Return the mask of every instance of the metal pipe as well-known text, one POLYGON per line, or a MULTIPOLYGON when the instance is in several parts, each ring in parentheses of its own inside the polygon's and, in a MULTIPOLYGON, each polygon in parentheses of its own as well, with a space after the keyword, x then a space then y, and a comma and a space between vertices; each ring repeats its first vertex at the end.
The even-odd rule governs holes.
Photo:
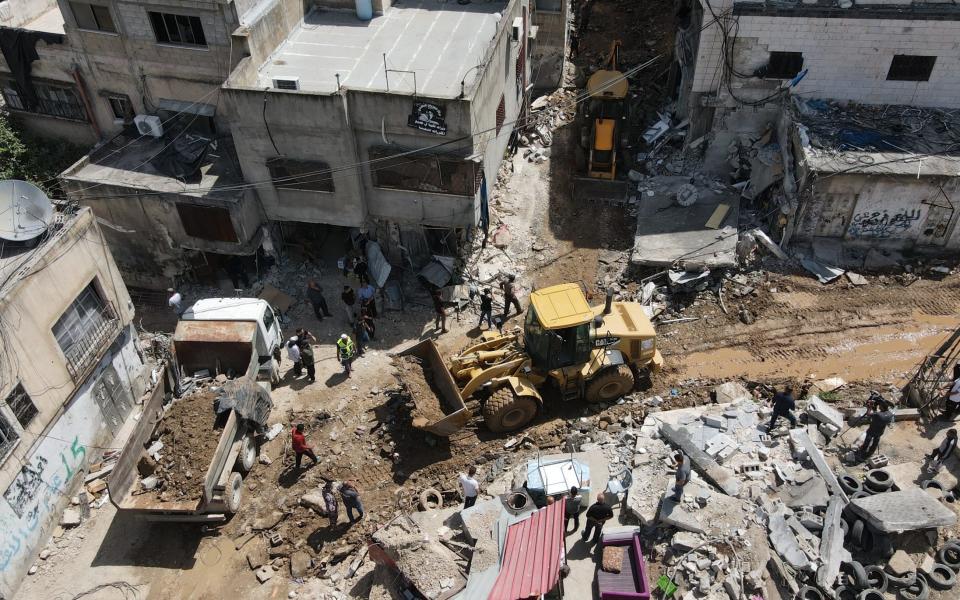
POLYGON ((78 68, 74 68, 71 74, 77 86, 80 95, 90 119, 90 123, 99 140, 103 136, 96 118, 96 116, 89 101, 88 96, 83 79, 78 68))
POLYGON ((611 313, 612 309, 613 291, 609 287, 606 291, 605 303, 603 311, 603 315, 607 315, 611 313))

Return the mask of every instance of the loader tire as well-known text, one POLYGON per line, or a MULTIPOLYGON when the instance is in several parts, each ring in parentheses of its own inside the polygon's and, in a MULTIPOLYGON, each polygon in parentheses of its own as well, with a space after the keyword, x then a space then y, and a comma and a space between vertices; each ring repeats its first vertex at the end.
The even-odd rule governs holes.
POLYGON ((494 392, 492 396, 487 400, 483 408, 483 414, 486 425, 492 432, 510 432, 521 428, 528 424, 536 415, 538 408, 536 400, 527 396, 516 396, 511 387, 502 387, 494 392))
POLYGON ((614 401, 632 391, 635 384, 634 375, 628 365, 623 364, 603 370, 587 384, 585 395, 587 402, 593 403, 614 401))
POLYGON ((233 472, 229 477, 224 492, 224 500, 227 510, 230 514, 234 514, 239 511, 242 499, 243 483, 241 474, 237 472, 233 472))

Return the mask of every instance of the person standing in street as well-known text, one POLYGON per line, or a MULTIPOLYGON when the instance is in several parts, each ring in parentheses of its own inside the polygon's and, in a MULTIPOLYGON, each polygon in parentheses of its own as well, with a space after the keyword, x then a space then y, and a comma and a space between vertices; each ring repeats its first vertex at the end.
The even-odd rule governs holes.
POLYGON ((926 457, 928 462, 927 469, 930 472, 935 472, 939 470, 942 465, 954 452, 956 448, 958 440, 958 434, 957 429, 950 429, 947 433, 945 438, 938 448, 935 449, 931 454, 926 457))
POLYGON ((684 488, 689 483, 691 476, 691 466, 689 458, 682 452, 678 451, 674 456, 674 460, 676 465, 675 483, 674 492, 672 499, 676 502, 681 502, 684 488))
POLYGON ((353 273, 357 276, 359 284, 362 286, 369 282, 368 265, 363 257, 358 257, 355 262, 353 268, 353 273))
POLYGON ((480 297, 480 319, 478 325, 479 328, 486 319, 488 330, 493 329, 493 319, 492 315, 493 307, 493 301, 492 294, 489 288, 485 288, 480 297))
POLYGON ((306 329, 301 328, 297 330, 298 346, 299 344, 302 365, 306 370, 308 379, 311 383, 315 381, 315 365, 314 352, 311 341, 316 341, 315 337, 306 329))
POLYGON ((344 285, 341 297, 342 304, 346 313, 348 324, 352 324, 356 317, 356 306, 357 300, 356 293, 350 285, 344 285))
POLYGON ((565 532, 570 532, 569 527, 569 521, 574 520, 574 532, 578 530, 580 526, 579 519, 579 515, 583 498, 576 486, 572 486, 569 493, 565 506, 565 532))
POLYGON ((168 300, 168 306, 176 313, 179 318, 184 312, 182 301, 183 302, 182 295, 173 288, 168 288, 167 292, 171 294, 168 300))
POLYGON ((342 333, 336 343, 337 347, 337 356, 339 361, 343 366, 347 377, 351 377, 351 368, 352 362, 355 356, 355 348, 354 343, 350 337, 345 333, 342 333))
POLYGON ((593 530, 593 536, 590 542, 591 545, 596 544, 600 539, 603 527, 606 521, 613 518, 613 513, 612 508, 605 503, 604 493, 598 493, 596 501, 587 511, 586 516, 586 523, 583 534, 580 536, 585 543, 593 530))
POLYGON ((307 297, 313 308, 317 320, 322 321, 324 317, 332 317, 330 312, 321 287, 314 279, 309 279, 307 289, 307 297))
POLYGON ((303 368, 300 349, 298 345, 298 338, 295 336, 289 339, 287 343, 287 357, 293 362, 293 366, 292 370, 295 377, 299 377, 302 373, 303 368))
POLYGON ((332 527, 336 525, 338 520, 338 504, 333 489, 333 481, 327 481, 324 485, 322 494, 326 510, 325 516, 329 519, 329 526, 332 527))
POLYGON ((363 518, 365 514, 358 490, 355 484, 350 481, 346 481, 341 484, 340 491, 341 497, 347 513, 348 519, 351 524, 363 518), (353 515, 355 509, 358 514, 356 520, 353 515))
POLYGON ((356 357, 363 357, 364 355, 366 345, 369 341, 369 337, 366 331, 364 323, 365 315, 362 309, 360 314, 354 323, 353 328, 353 340, 355 344, 356 353, 356 357))
POLYGON ((775 393, 772 400, 773 408, 771 419, 767 429, 768 432, 773 430, 776 423, 781 416, 787 418, 793 429, 797 424, 797 420, 792 411, 795 407, 795 402, 793 396, 793 389, 791 385, 786 385, 781 392, 775 393))
POLYGON ((441 328, 441 333, 445 333, 448 331, 446 327, 446 312, 443 303, 441 292, 439 288, 434 288, 431 293, 431 297, 435 312, 435 331, 441 328))
POLYGON ((317 464, 318 460, 311 446, 306 443, 303 424, 297 424, 293 429, 291 433, 292 441, 292 446, 296 456, 295 462, 295 466, 298 471, 301 467, 302 457, 305 455, 311 458, 313 466, 317 464))
POLYGON ((511 274, 508 275, 506 280, 499 282, 504 295, 504 307, 503 320, 505 321, 509 317, 511 305, 515 307, 519 316, 523 311, 519 301, 516 296, 515 287, 515 275, 511 274))
POLYGON ((359 289, 357 294, 359 299, 360 309, 361 312, 366 311, 375 318, 377 315, 375 299, 375 289, 368 281, 359 289))
POLYGON ((944 404, 944 409, 939 419, 950 421, 954 421, 957 412, 960 412, 960 376, 955 377, 944 404))
POLYGON ((859 460, 864 460, 872 455, 877 449, 879 445, 880 439, 885 432, 888 426, 894 423, 895 416, 891 409, 889 404, 878 394, 871 396, 872 400, 869 405, 864 418, 869 418, 869 423, 864 441, 857 452, 859 460))
POLYGON ((464 509, 474 506, 477 500, 479 491, 479 483, 475 478, 477 471, 476 466, 471 465, 466 475, 460 473, 458 480, 461 486, 464 499, 464 509))

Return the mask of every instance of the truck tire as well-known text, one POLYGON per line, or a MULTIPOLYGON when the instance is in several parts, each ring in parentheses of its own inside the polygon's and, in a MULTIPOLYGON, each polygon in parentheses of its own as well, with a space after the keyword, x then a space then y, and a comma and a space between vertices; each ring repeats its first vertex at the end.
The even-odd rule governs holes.
POLYGON ((955 572, 960 572, 960 545, 955 542, 950 542, 941 547, 936 554, 937 561, 941 564, 945 565, 950 568, 955 572))
POLYGON ((603 370, 587 384, 585 395, 587 402, 592 403, 614 401, 632 391, 635 384, 634 375, 628 365, 623 364, 603 370))
POLYGON ((921 573, 916 573, 916 577, 913 584, 907 586, 900 590, 900 596, 905 600, 927 600, 929 593, 929 586, 926 577, 921 573))
POLYGON ((483 408, 483 417, 488 428, 493 432, 510 432, 521 428, 528 424, 535 416, 539 406, 535 399, 528 396, 517 396, 511 387, 507 386, 496 390, 486 402, 483 408))
POLYGON ((243 482, 241 474, 237 472, 232 472, 228 479, 227 485, 224 491, 224 500, 227 510, 230 514, 234 514, 239 511, 240 505, 242 500, 243 482))
POLYGON ((865 568, 865 570, 867 577, 869 588, 877 590, 881 592, 886 592, 888 587, 888 578, 883 568, 877 565, 870 565, 865 568))
POLYGON ((255 439, 252 435, 245 435, 242 441, 239 455, 236 462, 236 467, 243 473, 249 473, 253 468, 257 460, 257 447, 255 439))
POLYGON ((930 586, 940 590, 947 590, 953 587, 956 582, 957 574, 947 566, 937 562, 928 574, 928 579, 930 586))

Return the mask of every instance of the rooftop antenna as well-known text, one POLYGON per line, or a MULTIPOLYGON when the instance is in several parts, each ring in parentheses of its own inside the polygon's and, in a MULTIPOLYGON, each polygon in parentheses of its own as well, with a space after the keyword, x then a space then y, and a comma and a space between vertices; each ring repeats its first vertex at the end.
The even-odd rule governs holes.
POLYGON ((0 180, 0 239, 17 242, 27 242, 35 239, 47 231, 53 216, 53 206, 46 193, 36 186, 28 182, 19 180, 0 180))

